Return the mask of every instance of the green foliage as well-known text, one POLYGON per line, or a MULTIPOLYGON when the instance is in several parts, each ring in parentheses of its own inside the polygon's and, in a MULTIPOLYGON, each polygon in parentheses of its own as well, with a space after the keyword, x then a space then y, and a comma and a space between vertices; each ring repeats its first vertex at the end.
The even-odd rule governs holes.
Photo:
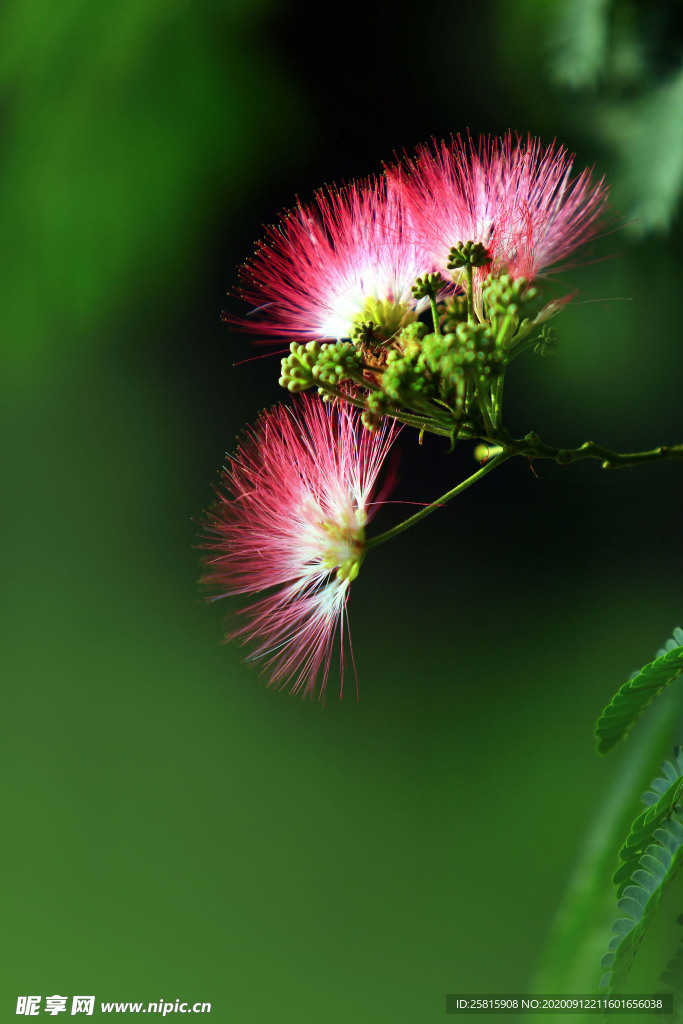
MULTIPOLYGON (((255 45, 255 28, 268 1, 170 5, 158 0, 124 0, 113 7, 84 0, 66 0, 56 6, 43 0, 9 0, 0 7, 0 100, 3 112, 3 160, 0 169, 0 218, 3 228, 0 280, 10 283, 3 293, 3 354, 17 372, 33 371, 65 357, 76 345, 101 345, 108 327, 137 303, 183 285, 197 269, 197 247, 215 229, 216 213, 230 208, 246 182, 263 179, 271 169, 263 151, 283 153, 293 146, 293 95, 272 61, 264 58, 255 45)), ((297 145, 305 145, 305 138, 296 131, 297 145)))
POLYGON ((674 636, 658 654, 654 661, 646 665, 637 673, 617 692, 608 706, 604 710, 596 726, 596 734, 598 741, 598 752, 602 754, 607 752, 628 733, 644 710, 683 672, 683 630, 677 628, 674 632, 674 636))
POLYGON ((550 76, 560 85, 584 92, 579 102, 578 120, 602 143, 606 141, 612 154, 612 166, 609 171, 615 207, 624 213, 630 231, 641 234, 668 229, 676 213, 683 188, 683 71, 680 66, 680 32, 675 4, 646 4, 625 0, 558 0, 557 5, 549 5, 543 15, 547 22, 547 36, 553 58, 549 65, 550 76))
MULTIPOLYGON (((620 855, 625 862, 615 875, 615 881, 620 880, 617 905, 622 915, 614 922, 607 954, 602 958, 602 966, 608 968, 600 983, 613 995, 622 991, 643 936, 661 900, 663 893, 683 862, 683 820, 680 815, 679 801, 683 785, 681 752, 677 751, 674 764, 666 762, 662 765, 663 777, 653 780, 652 789, 655 795, 665 786, 664 791, 656 802, 634 822, 620 855)), ((644 799, 650 799, 652 793, 648 792, 644 799)))
MULTIPOLYGON (((668 960, 665 970, 660 974, 660 981, 673 993, 673 1014, 665 1016, 667 1021, 680 1022, 683 1017, 683 935, 674 955, 668 960)), ((683 925, 683 914, 677 918, 678 925, 683 925)))
POLYGON ((552 33, 554 45, 553 77, 560 83, 576 88, 594 85, 604 70, 608 46, 608 17, 611 0, 563 0, 557 5, 556 18, 552 33))
POLYGON ((618 888, 618 897, 624 896, 625 891, 633 882, 633 876, 638 867, 640 858, 654 841, 655 833, 666 821, 678 806, 683 788, 683 751, 677 747, 674 756, 674 763, 666 761, 662 763, 662 775, 653 780, 650 790, 646 791, 642 799, 647 808, 634 820, 629 834, 619 853, 619 857, 622 863, 615 873, 613 879, 618 888))
POLYGON ((638 233, 666 230, 675 215, 683 188, 683 69, 676 74, 641 96, 637 101, 616 103, 606 106, 598 122, 618 155, 620 172, 618 183, 622 194, 616 197, 634 220, 633 227, 638 233))
MULTIPOLYGON (((681 942, 674 955, 668 962, 664 972, 660 976, 661 981, 680 992, 683 993, 683 936, 681 942)), ((683 925, 683 914, 676 919, 678 924, 683 925)))
MULTIPOLYGON (((601 965, 607 969, 601 983, 612 995, 622 991, 644 934, 660 902, 665 889, 683 862, 683 750, 676 748, 673 760, 663 762, 660 775, 654 779, 642 798, 646 808, 634 821, 619 853, 620 864, 613 877, 617 890, 617 906, 622 915, 613 924, 613 934, 601 965)), ((600 752, 605 752, 627 733, 642 712, 683 670, 683 629, 677 628, 656 657, 619 690, 599 721, 597 728, 600 752)))

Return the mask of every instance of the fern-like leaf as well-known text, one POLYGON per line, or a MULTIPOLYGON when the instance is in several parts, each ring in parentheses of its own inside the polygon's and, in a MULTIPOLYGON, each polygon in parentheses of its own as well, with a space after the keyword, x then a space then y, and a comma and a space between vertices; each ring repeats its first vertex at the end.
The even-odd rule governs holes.
POLYGON ((683 861, 683 749, 675 749, 673 761, 664 761, 661 766, 661 774, 655 778, 643 796, 643 802, 648 806, 635 820, 620 852, 621 865, 614 876, 618 899, 617 906, 622 915, 615 921, 607 955, 603 956, 602 965, 608 969, 601 982, 613 994, 621 992, 644 933, 660 901, 665 888, 683 861))
POLYGON ((675 628, 673 637, 658 654, 654 661, 646 665, 637 673, 617 692, 608 706, 604 710, 596 726, 599 753, 604 754, 626 735, 646 708, 683 672, 683 629, 675 628))
POLYGON ((608 947, 609 951, 603 959, 602 964, 607 970, 601 981, 602 986, 607 988, 610 994, 618 994, 623 991, 627 977, 644 934, 659 904, 665 889, 683 862, 683 822, 677 813, 673 812, 668 820, 655 830, 653 836, 654 841, 639 858, 637 868, 633 873, 631 884, 626 887, 617 905, 622 914, 613 924, 613 934, 608 947))
POLYGON ((622 897, 627 889, 633 882, 634 872, 638 869, 640 858, 654 841, 656 831, 663 826, 673 813, 678 811, 683 791, 683 750, 676 748, 673 762, 665 761, 661 767, 662 775, 655 779, 642 798, 647 807, 633 822, 630 832, 619 853, 620 865, 613 877, 618 897, 622 897))

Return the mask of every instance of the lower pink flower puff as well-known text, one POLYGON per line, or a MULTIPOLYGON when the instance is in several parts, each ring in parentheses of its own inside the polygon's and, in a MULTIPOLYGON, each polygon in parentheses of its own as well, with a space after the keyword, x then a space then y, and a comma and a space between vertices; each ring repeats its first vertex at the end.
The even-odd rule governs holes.
POLYGON ((340 697, 345 664, 346 608, 350 584, 357 574, 364 555, 364 529, 378 503, 370 501, 382 465, 397 432, 393 426, 371 433, 362 427, 358 410, 345 404, 325 403, 303 394, 293 407, 278 406, 261 414, 254 428, 250 428, 222 475, 222 484, 233 497, 218 488, 218 500, 207 514, 205 548, 209 550, 202 582, 220 589, 215 598, 272 591, 240 611, 245 623, 226 635, 256 645, 249 658, 262 661, 271 685, 292 684, 292 692, 314 693, 322 671, 320 697, 324 694, 337 627, 340 631, 340 697))

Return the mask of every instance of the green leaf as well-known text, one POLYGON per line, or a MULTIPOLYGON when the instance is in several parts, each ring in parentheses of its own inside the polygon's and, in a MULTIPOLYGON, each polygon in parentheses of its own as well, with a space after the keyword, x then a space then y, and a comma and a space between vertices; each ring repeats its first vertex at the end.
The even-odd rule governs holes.
POLYGON ((617 153, 619 172, 618 182, 623 200, 629 204, 628 216, 634 219, 630 230, 641 235, 650 232, 668 230, 675 216, 683 188, 683 70, 678 70, 673 76, 651 88, 637 100, 611 104, 605 107, 600 122, 617 153))
POLYGON ((554 59, 550 68, 552 76, 558 83, 575 88, 592 86, 605 71, 608 51, 608 17, 611 0, 563 0, 557 7, 552 34, 554 45, 554 59))
POLYGON ((655 834, 678 809, 683 791, 683 751, 677 747, 673 762, 664 761, 662 765, 662 777, 655 778, 650 788, 644 795, 643 800, 648 806, 633 822, 628 836, 619 853, 620 865, 613 877, 618 897, 637 900, 642 898, 643 886, 637 887, 638 891, 630 892, 634 885, 634 873, 642 866, 641 861, 649 847, 653 844, 655 834))
POLYGON ((674 632, 674 636, 658 654, 654 661, 646 665, 625 684, 619 690, 605 709, 597 723, 596 732, 599 753, 603 754, 609 751, 615 744, 627 734, 641 714, 683 671, 683 630, 677 628, 674 632))
MULTIPOLYGON (((614 876, 617 891, 619 916, 612 926, 612 937, 601 965, 607 969, 601 983, 612 995, 622 991, 644 933, 660 901, 665 888, 683 862, 683 755, 683 748, 675 749, 673 761, 662 762, 660 775, 654 779, 643 797, 643 802, 649 805, 634 821, 619 854, 621 864, 614 876)), ((668 656, 672 651, 664 650, 660 656, 668 656)))
MULTIPOLYGON (((669 961, 659 979, 673 996, 673 1014, 665 1016, 665 1021, 680 1022, 683 1016, 683 936, 673 956, 669 961)), ((683 925, 683 914, 677 918, 678 925, 683 925)))
MULTIPOLYGON (((596 990, 596 973, 601 949, 605 947, 605 932, 614 916, 614 890, 604 882, 613 874, 615 854, 629 830, 634 817, 633 805, 634 793, 641 789, 651 770, 652 751, 666 746, 680 714, 674 703, 665 697, 654 706, 629 745, 628 758, 624 759, 587 830, 586 837, 543 950, 530 990, 537 992, 575 992, 596 990)), ((621 938, 614 936, 613 952, 621 938)))
POLYGON ((608 948, 615 954, 608 953, 601 963, 608 968, 601 981, 602 986, 607 988, 610 994, 617 994, 623 991, 629 972, 644 934, 660 902, 665 889, 683 862, 683 822, 676 810, 672 810, 670 816, 652 831, 652 842, 638 859, 638 868, 633 872, 631 883, 623 890, 624 895, 618 902, 620 916, 612 926, 613 935, 608 948))

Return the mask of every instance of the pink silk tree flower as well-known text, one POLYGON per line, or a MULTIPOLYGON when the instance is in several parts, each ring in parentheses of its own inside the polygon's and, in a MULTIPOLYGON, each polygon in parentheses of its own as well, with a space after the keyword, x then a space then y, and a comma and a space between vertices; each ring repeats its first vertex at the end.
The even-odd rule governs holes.
POLYGON ((218 588, 217 598, 271 591, 239 612, 245 621, 225 637, 256 644, 248 660, 260 660, 268 672, 270 685, 293 684, 292 691, 312 695, 322 672, 321 698, 324 694, 336 632, 340 632, 340 669, 342 686, 345 658, 346 608, 351 581, 357 576, 365 553, 365 527, 378 503, 370 501, 380 470, 397 431, 392 427, 369 433, 361 427, 359 410, 341 403, 325 403, 302 394, 293 407, 280 406, 262 413, 255 427, 250 429, 222 474, 223 488, 205 520, 205 571, 201 582, 218 588))
POLYGON ((512 141, 510 133, 501 140, 481 137, 476 145, 472 139, 452 138, 450 142, 421 147, 414 156, 386 172, 399 191, 420 243, 432 254, 439 270, 448 276, 449 250, 459 242, 479 242, 489 251, 492 260, 475 272, 475 280, 482 281, 491 273, 533 279, 599 233, 608 193, 602 179, 593 183, 589 169, 572 178, 572 157, 563 146, 553 143, 544 149, 538 139, 512 141))
POLYGON ((417 278, 434 269, 434 261, 418 242, 393 185, 382 178, 317 192, 314 203, 298 206, 286 214, 279 224, 269 227, 253 258, 242 268, 239 295, 256 307, 254 322, 225 317, 230 322, 278 338, 299 341, 348 339, 356 323, 372 321, 387 338, 403 325, 415 320, 429 300, 415 300, 410 291, 417 278))

